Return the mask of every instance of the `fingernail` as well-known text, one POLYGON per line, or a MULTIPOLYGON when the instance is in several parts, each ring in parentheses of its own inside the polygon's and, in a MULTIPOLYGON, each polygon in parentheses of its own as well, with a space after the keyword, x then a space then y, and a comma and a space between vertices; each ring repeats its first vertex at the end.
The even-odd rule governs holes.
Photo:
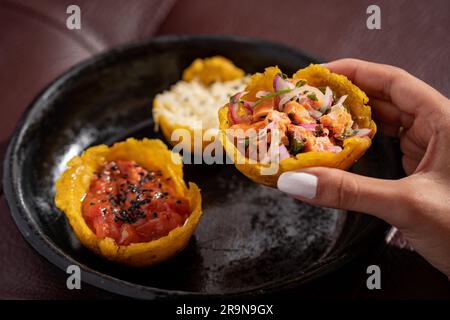
POLYGON ((291 195, 308 199, 312 199, 316 196, 317 190, 318 178, 314 175, 306 173, 300 172, 287 172, 280 175, 277 184, 278 189, 281 191, 291 195))

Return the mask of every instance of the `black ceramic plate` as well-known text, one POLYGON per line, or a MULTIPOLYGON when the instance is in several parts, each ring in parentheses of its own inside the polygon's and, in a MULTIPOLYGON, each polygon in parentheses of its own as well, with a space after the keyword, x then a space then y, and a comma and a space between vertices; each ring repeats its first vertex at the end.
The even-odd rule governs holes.
MULTIPOLYGON (((187 248, 173 259, 151 268, 137 269, 120 266, 97 257, 81 246, 73 234, 64 216, 54 205, 54 182, 64 169, 67 161, 89 146, 105 143, 110 144, 128 137, 164 138, 153 130, 151 103, 154 96, 180 79, 182 70, 196 58, 220 54, 229 58, 248 73, 260 71, 266 66, 277 65, 289 73, 307 65, 314 60, 302 53, 279 45, 241 38, 200 36, 196 37, 164 37, 142 44, 117 49, 93 58, 69 71, 49 86, 33 103, 23 118, 9 146, 4 165, 4 186, 5 194, 15 222, 25 238, 36 250, 51 262, 64 270, 73 263, 82 267, 82 280, 95 286, 123 295, 149 299, 188 295, 226 296, 240 294, 260 294, 274 289, 300 285, 327 272, 334 270, 356 254, 372 240, 381 237, 385 227, 380 221, 363 215, 341 212, 337 210, 312 207, 293 200, 272 189, 251 182, 236 170, 233 165, 185 165, 186 180, 197 182, 202 190, 204 214, 200 224, 187 248)), ((378 134, 373 146, 353 170, 371 176, 394 178, 401 175, 396 145, 378 134)))

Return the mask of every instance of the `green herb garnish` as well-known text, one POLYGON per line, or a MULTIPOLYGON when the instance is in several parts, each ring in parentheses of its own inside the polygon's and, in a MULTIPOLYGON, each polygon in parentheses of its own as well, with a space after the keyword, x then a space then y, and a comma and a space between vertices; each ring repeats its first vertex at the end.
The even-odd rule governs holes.
POLYGON ((296 85, 297 88, 302 86, 306 84, 308 82, 304 80, 300 80, 296 83, 295 87, 296 85))
POLYGON ((333 92, 333 100, 332 105, 336 104, 339 99, 338 98, 335 92, 333 92))
POLYGON ((345 132, 338 136, 335 137, 340 140, 344 140, 353 136, 358 132, 355 130, 353 130, 349 129, 351 130, 346 130, 345 132))
POLYGON ((293 90, 291 89, 287 88, 289 89, 284 89, 279 91, 268 94, 264 96, 263 96, 257 100, 253 106, 253 108, 260 104, 263 101, 274 97, 279 96, 281 95, 289 92, 293 90))
POLYGON ((249 138, 247 138, 249 137, 245 138, 244 144, 244 148, 247 148, 249 144, 249 138))
POLYGON ((304 139, 300 141, 296 139, 296 138, 292 136, 290 140, 290 148, 289 150, 291 154, 296 155, 302 151, 305 145, 306 139, 304 139))
POLYGON ((306 96, 311 100, 316 101, 318 101, 318 99, 315 93, 311 93, 306 96))
POLYGON ((323 127, 320 123, 318 126, 317 124, 315 131, 315 135, 316 137, 320 137, 322 136, 324 132, 323 127))
POLYGON ((296 125, 298 125, 298 123, 295 119, 295 114, 291 112, 292 113, 288 113, 288 116, 292 123, 296 125))

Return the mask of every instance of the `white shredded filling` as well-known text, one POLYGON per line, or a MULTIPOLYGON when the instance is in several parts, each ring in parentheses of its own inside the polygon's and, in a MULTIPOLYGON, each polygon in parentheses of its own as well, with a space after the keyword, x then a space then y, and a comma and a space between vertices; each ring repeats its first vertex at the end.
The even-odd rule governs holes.
POLYGON ((155 96, 155 103, 153 109, 153 117, 155 120, 156 129, 158 129, 158 119, 163 115, 174 124, 186 125, 194 129, 202 128, 203 130, 207 130, 211 129, 218 130, 219 124, 217 110, 227 103, 232 95, 236 93, 244 90, 249 78, 245 77, 243 78, 225 82, 215 82, 208 87, 195 80, 189 82, 183 81, 179 81, 168 90, 155 96))

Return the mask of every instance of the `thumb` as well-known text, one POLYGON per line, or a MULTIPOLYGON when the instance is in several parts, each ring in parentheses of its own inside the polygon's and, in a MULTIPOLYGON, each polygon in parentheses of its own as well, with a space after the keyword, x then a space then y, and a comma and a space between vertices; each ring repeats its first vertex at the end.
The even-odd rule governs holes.
POLYGON ((385 180, 366 177, 341 170, 332 168, 317 167, 315 168, 308 168, 301 171, 293 171, 284 173, 279 177, 277 185, 279 190, 307 203, 323 206, 372 214, 394 225, 401 225, 405 218, 403 213, 403 208, 405 193, 402 189, 401 180, 385 180))

